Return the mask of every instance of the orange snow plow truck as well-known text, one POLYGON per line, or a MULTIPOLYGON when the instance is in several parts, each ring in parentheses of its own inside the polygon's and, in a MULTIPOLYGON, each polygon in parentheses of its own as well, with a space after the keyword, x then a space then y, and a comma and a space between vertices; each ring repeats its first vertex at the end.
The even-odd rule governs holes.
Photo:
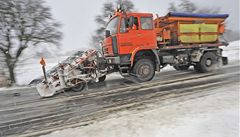
POLYGON ((165 16, 161 17, 156 16, 153 20, 153 14, 147 13, 127 13, 119 7, 107 23, 105 37, 101 43, 102 47, 102 52, 94 51, 96 50, 79 51, 62 62, 50 70, 45 73, 45 63, 43 63, 44 80, 36 86, 41 97, 48 97, 53 95, 66 89, 71 89, 75 91, 82 91, 89 81, 104 81, 107 75, 113 72, 120 72, 121 75, 126 76, 131 76, 136 81, 141 82, 150 81, 154 76, 156 71, 159 71, 166 66, 169 65, 173 66, 177 71, 186 70, 192 65, 197 72, 207 72, 212 71, 218 67, 228 63, 227 57, 222 57, 222 50, 219 46, 226 46, 229 44, 223 39, 222 35, 224 32, 224 22, 228 15, 226 14, 200 14, 178 13, 169 13, 165 16))
POLYGON ((123 75, 131 75, 135 77, 137 81, 143 82, 151 80, 155 76, 155 71, 159 71, 167 65, 171 65, 177 70, 186 70, 192 65, 197 72, 208 72, 213 70, 220 65, 224 65, 228 63, 227 57, 222 57, 222 50, 219 46, 227 46, 228 44, 224 39, 222 35, 224 32, 224 22, 228 15, 229 14, 202 14, 180 13, 168 13, 166 16, 153 18, 153 14, 147 13, 127 13, 120 9, 119 8, 110 19, 107 25, 106 30, 105 38, 102 44, 103 49, 104 61, 99 63, 100 67, 98 68, 106 68, 106 66, 118 71, 123 75))

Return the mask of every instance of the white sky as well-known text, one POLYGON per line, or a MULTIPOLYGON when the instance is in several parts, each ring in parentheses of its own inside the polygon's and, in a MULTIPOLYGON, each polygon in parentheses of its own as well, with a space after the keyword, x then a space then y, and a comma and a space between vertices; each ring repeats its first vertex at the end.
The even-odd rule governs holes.
MULTIPOLYGON (((90 38, 94 31, 98 27, 94 20, 95 16, 100 12, 101 12, 102 6, 105 1, 112 1, 110 0, 46 0, 47 4, 52 8, 52 12, 55 19, 63 24, 61 31, 64 33, 64 37, 62 41, 62 47, 63 51, 67 51, 89 47, 90 38)), ((216 7, 221 7, 221 13, 226 13, 230 14, 230 18, 228 18, 228 23, 230 28, 234 30, 239 29, 239 0, 191 0, 201 7, 203 6, 209 8, 216 7)), ((135 8, 140 12, 145 12, 156 13, 160 16, 164 16, 167 12, 167 8, 169 7, 169 3, 173 1, 177 2, 179 0, 132 0, 135 5, 135 8)))

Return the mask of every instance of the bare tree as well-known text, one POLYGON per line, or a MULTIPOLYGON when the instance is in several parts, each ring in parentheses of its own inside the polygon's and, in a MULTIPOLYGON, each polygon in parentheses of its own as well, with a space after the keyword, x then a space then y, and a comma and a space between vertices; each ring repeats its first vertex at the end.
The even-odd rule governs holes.
POLYGON ((5 63, 8 69, 10 78, 12 83, 16 83, 14 70, 18 61, 24 50, 30 46, 37 46, 43 44, 58 45, 61 38, 62 34, 58 29, 61 25, 55 21, 52 16, 50 12, 50 7, 46 6, 43 0, 0 0, 0 51, 4 56, 5 63))
POLYGON ((209 8, 205 7, 205 8, 198 9, 197 12, 198 13, 204 13, 215 14, 220 13, 221 9, 219 8, 209 8))
POLYGON ((171 2, 168 9, 169 12, 177 12, 177 9, 175 3, 171 2))
POLYGON ((91 38, 91 40, 90 45, 96 48, 97 49, 99 48, 98 43, 99 45, 99 41, 104 39, 104 33, 107 22, 109 18, 110 17, 108 16, 113 14, 116 7, 121 4, 126 11, 130 12, 134 10, 134 4, 129 0, 123 0, 125 1, 119 0, 115 0, 115 2, 112 2, 108 1, 103 4, 102 13, 96 16, 95 20, 96 24, 97 22, 98 28, 95 32, 95 33, 91 38))
POLYGON ((102 12, 101 14, 96 16, 95 19, 96 24, 97 22, 97 29, 95 30, 95 34, 92 36, 90 45, 97 49, 99 49, 98 44, 100 40, 103 40, 104 36, 104 32, 105 28, 109 15, 111 15, 114 11, 114 4, 111 2, 105 2, 103 5, 102 12))
POLYGON ((196 11, 197 9, 194 3, 189 1, 190 0, 181 0, 181 2, 178 7, 180 8, 178 9, 182 12, 185 12, 192 13, 196 11))
POLYGON ((214 14, 219 13, 221 9, 219 8, 213 8, 203 7, 201 8, 199 7, 194 3, 188 0, 181 0, 178 2, 180 3, 176 5, 176 3, 172 2, 170 4, 168 10, 170 12, 179 12, 194 13, 208 13, 212 14, 210 13, 214 14))
POLYGON ((123 5, 121 6, 125 9, 123 10, 130 12, 135 11, 133 2, 130 0, 118 0, 114 3, 117 3, 114 5, 123 5))

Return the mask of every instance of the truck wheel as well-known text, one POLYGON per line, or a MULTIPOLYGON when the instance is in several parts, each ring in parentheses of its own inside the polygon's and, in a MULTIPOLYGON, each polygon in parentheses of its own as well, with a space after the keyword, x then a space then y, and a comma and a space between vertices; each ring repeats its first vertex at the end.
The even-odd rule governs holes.
POLYGON ((140 82, 144 82, 152 80, 153 76, 154 78, 155 73, 155 69, 153 61, 149 59, 141 59, 137 61, 133 68, 133 72, 136 76, 137 80, 140 82))
POLYGON ((179 66, 173 66, 173 68, 179 71, 183 71, 188 70, 190 66, 188 65, 183 65, 179 66))
POLYGON ((198 62, 195 66, 194 64, 194 68, 196 72, 202 73, 199 63, 198 62))
POLYGON ((83 83, 79 84, 71 88, 74 92, 78 92, 83 90, 86 86, 86 83, 83 83))
POLYGON ((106 75, 103 76, 98 78, 99 82, 101 82, 105 81, 106 77, 106 75))
POLYGON ((217 62, 217 57, 214 53, 210 52, 208 52, 204 54, 200 62, 195 65, 194 68, 197 72, 206 73, 204 72, 209 72, 215 69, 216 66, 215 66, 217 62))
POLYGON ((75 86, 71 88, 74 92, 78 92, 83 90, 86 86, 87 83, 79 79, 74 79, 70 82, 73 84, 75 84, 75 86))

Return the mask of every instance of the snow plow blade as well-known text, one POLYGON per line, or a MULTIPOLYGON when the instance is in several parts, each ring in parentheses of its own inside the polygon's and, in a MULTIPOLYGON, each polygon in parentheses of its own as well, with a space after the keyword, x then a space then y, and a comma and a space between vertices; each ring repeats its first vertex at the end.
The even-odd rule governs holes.
POLYGON ((39 83, 37 86, 37 90, 40 96, 43 97, 49 97, 53 96, 56 92, 53 86, 54 85, 43 84, 45 83, 39 83))
POLYGON ((98 58, 100 53, 94 50, 88 50, 86 51, 79 51, 74 54, 70 56, 65 60, 61 62, 56 66, 49 70, 45 72, 45 66, 46 64, 43 59, 40 62, 41 66, 42 65, 44 77, 42 80, 42 82, 37 85, 37 90, 40 96, 43 97, 50 97, 66 89, 69 89, 75 91, 80 91, 84 90, 86 83, 90 81, 98 81, 99 78, 105 76, 107 73, 107 69, 103 69, 99 70, 98 63, 98 58))

